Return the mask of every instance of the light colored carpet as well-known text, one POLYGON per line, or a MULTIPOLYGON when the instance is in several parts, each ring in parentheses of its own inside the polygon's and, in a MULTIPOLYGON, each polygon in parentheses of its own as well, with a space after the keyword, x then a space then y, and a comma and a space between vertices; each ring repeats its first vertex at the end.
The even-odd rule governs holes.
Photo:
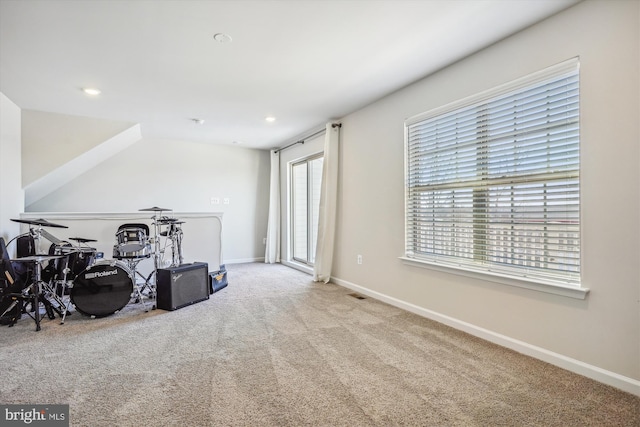
POLYGON ((64 324, 44 318, 41 332, 35 332, 34 322, 25 316, 13 328, 0 328, 0 403, 69 404, 72 426, 384 426, 640 426, 640 398, 489 343, 418 316, 374 300, 353 298, 351 291, 332 284, 313 283, 309 276, 283 266, 256 264, 228 265, 229 285, 208 300, 173 312, 158 310, 145 313, 140 306, 130 305, 116 315, 94 320, 75 313, 64 324))

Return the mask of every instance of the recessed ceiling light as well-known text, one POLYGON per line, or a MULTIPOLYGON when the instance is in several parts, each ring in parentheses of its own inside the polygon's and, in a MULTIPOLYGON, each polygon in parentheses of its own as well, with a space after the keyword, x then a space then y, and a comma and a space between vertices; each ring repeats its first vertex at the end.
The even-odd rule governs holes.
POLYGON ((265 121, 269 122, 273 122, 277 119, 275 117, 271 116, 267 116, 266 118, 265 116, 265 121))
POLYGON ((231 36, 227 34, 223 33, 217 33, 213 36, 214 40, 215 40, 220 43, 230 43, 232 40, 231 36))
POLYGON ((204 119, 196 118, 192 118, 194 119, 191 119, 194 123, 200 125, 204 124, 204 119))
POLYGON ((99 95, 102 92, 98 89, 94 88, 83 88, 83 92, 88 95, 95 96, 99 95))

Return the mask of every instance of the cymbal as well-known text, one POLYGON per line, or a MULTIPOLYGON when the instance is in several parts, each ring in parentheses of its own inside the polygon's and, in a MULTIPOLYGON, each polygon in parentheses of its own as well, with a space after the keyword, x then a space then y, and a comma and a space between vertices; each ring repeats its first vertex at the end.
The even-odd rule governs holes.
POLYGON ((157 221, 161 224, 168 224, 175 223, 179 220, 176 218, 161 218, 161 219, 157 221))
POLYGON ((11 219, 11 221, 33 225, 52 227, 59 228, 68 228, 68 226, 52 223, 44 219, 33 220, 19 219, 11 219))
POLYGON ((97 240, 78 237, 71 237, 68 239, 76 241, 80 243, 97 242, 97 240))
POLYGON ((152 207, 152 208, 139 209, 139 211, 152 211, 156 212, 167 211, 172 211, 172 209, 156 207, 152 207))
POLYGON ((63 258, 63 255, 32 255, 34 256, 20 257, 22 258, 11 259, 12 262, 38 262, 38 263, 54 259, 63 258))
POLYGON ((79 246, 62 246, 58 248, 58 249, 62 255, 66 255, 78 253, 84 254, 89 253, 94 253, 96 252, 96 248, 85 247, 79 246))

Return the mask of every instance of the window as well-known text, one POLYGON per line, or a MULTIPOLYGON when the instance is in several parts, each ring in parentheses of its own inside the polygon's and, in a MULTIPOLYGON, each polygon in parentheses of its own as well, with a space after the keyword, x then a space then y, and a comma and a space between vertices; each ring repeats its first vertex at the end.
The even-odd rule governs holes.
POLYGON ((577 58, 498 88, 407 120, 405 124, 406 161, 406 259, 458 269, 556 286, 580 287, 579 100, 579 74, 577 58))
POLYGON ((323 159, 322 155, 316 156, 291 164, 291 207, 292 211, 291 218, 291 247, 294 260, 300 262, 311 265, 314 263, 318 228, 318 221, 323 159))

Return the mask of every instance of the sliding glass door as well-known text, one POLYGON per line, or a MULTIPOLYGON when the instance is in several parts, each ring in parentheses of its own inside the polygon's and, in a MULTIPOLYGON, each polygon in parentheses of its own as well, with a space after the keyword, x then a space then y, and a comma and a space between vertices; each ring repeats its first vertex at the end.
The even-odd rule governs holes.
POLYGON ((323 159, 322 153, 294 163, 291 166, 291 244, 293 259, 298 262, 310 265, 314 264, 318 227, 318 219, 323 159))

